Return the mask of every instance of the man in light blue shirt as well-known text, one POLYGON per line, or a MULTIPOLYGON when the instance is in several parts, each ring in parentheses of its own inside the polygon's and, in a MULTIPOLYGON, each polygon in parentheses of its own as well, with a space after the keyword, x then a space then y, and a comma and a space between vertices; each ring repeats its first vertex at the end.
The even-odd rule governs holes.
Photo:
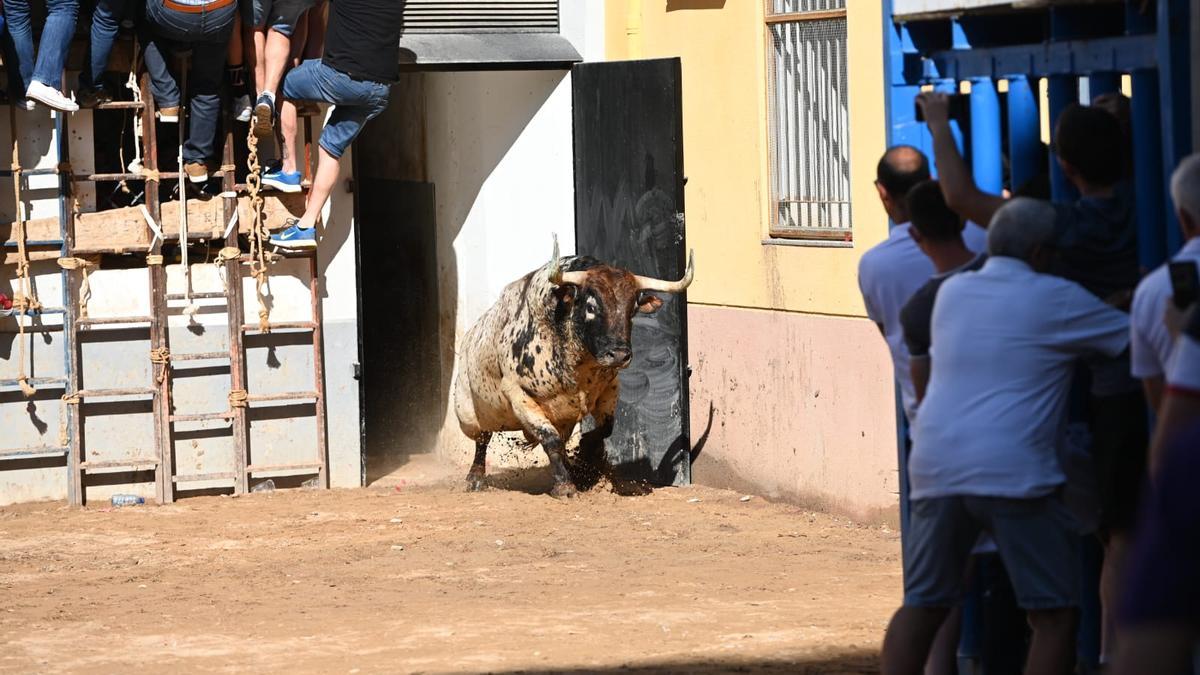
POLYGON ((1066 479, 1057 459, 1074 363, 1079 357, 1121 355, 1129 344, 1127 315, 1108 306, 1074 282, 1045 274, 1054 262, 1055 209, 1048 203, 1018 197, 1002 206, 991 221, 988 236, 989 259, 979 272, 964 272, 946 281, 936 296, 932 324, 933 373, 913 431, 913 450, 909 466, 911 509, 905 548, 905 600, 889 627, 884 646, 884 673, 918 673, 943 616, 960 600, 965 564, 979 533, 991 533, 1009 574, 1020 606, 1027 611, 1034 634, 1027 661, 1027 672, 1069 672, 1074 659, 1074 638, 1078 597, 1078 534, 1058 495, 1066 479))

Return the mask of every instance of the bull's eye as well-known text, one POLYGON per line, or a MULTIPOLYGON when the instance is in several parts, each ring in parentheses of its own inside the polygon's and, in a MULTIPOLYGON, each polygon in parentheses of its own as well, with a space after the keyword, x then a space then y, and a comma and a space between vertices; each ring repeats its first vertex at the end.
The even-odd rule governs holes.
POLYGON ((586 302, 585 307, 585 320, 591 321, 595 319, 598 306, 594 297, 589 297, 586 302))

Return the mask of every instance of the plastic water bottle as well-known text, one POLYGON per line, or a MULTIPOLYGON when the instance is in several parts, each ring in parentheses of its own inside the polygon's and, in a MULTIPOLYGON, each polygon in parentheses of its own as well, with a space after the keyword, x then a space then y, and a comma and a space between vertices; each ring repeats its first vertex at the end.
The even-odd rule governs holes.
POLYGON ((276 486, 272 479, 267 479, 255 485, 250 491, 254 493, 269 492, 273 492, 276 486))
POLYGON ((119 507, 141 505, 145 503, 144 497, 128 494, 116 494, 111 497, 111 503, 113 507, 119 507))

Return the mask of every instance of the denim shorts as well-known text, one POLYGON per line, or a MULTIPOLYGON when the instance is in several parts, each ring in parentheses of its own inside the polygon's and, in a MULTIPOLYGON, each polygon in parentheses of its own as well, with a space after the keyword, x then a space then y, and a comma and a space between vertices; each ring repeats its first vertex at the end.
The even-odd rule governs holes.
POLYGON ((1054 609, 1076 607, 1079 603, 1079 552, 1081 539, 1076 524, 1057 496, 1026 499, 966 496, 954 496, 915 500, 911 503, 909 527, 905 540, 904 573, 904 605, 919 607, 952 607, 960 602, 968 558, 979 534, 985 531, 992 535, 1011 580, 1018 604, 1025 610, 1054 609))
POLYGON ((390 89, 389 85, 377 82, 355 79, 344 73, 326 65, 319 59, 309 59, 287 73, 281 89, 283 97, 292 100, 321 102, 333 104, 334 108, 330 113, 321 134, 319 144, 332 156, 339 158, 369 120, 380 114, 387 106, 390 89))
POLYGON ((256 28, 262 28, 267 27, 289 37, 293 34, 300 17, 304 12, 317 4, 317 0, 240 0, 243 19, 246 25, 256 28))

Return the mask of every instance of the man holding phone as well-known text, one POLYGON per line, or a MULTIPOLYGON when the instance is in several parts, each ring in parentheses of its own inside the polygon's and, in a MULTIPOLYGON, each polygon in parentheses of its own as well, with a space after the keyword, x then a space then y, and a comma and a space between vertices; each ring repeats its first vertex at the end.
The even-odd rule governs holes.
MULTIPOLYGON (((1187 156, 1173 173, 1170 186, 1172 198, 1185 242, 1182 248, 1172 261, 1161 266, 1146 276, 1136 288, 1131 313, 1131 342, 1132 374, 1142 380, 1150 406, 1157 411, 1161 403, 1166 365, 1175 341, 1164 323, 1164 317, 1168 309, 1168 303, 1185 304, 1195 301, 1197 265, 1200 265, 1200 153, 1187 156)), ((1176 307, 1182 311, 1187 307, 1176 307)))

